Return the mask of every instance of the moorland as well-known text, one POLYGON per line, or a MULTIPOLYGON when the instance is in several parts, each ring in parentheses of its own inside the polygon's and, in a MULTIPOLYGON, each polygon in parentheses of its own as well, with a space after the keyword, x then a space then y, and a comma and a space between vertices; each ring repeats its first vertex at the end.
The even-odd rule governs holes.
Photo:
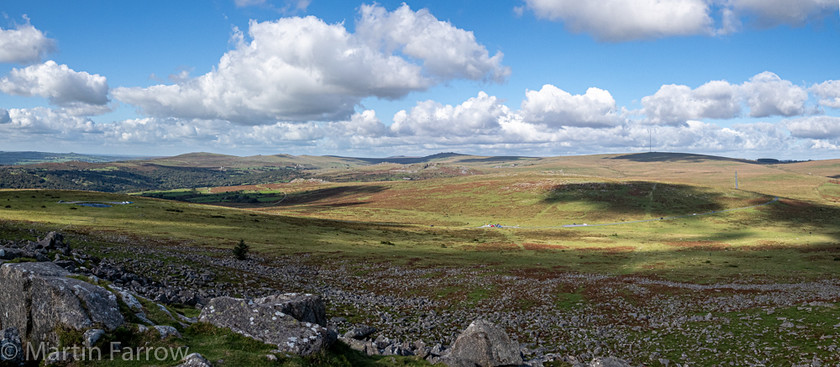
MULTIPOLYGON (((367 324, 379 331, 370 337, 391 345, 418 342, 446 347, 471 320, 484 318, 501 326, 523 345, 526 357, 560 365, 612 354, 636 365, 791 365, 840 363, 840 160, 793 162, 758 161, 679 153, 650 153, 555 157, 486 157, 444 153, 426 157, 366 158, 285 155, 242 157, 197 153, 173 157, 115 162, 57 162, 0 166, 0 233, 3 239, 33 239, 51 230, 61 230, 73 245, 120 267, 199 292, 202 296, 231 295, 254 297, 284 290, 324 294, 329 315, 339 330, 367 324), (188 269, 211 273, 212 284, 198 285, 181 280, 188 269), (235 261, 229 251, 240 239, 250 245, 251 260, 235 261)), ((380 358, 365 363, 419 363, 423 360, 390 362, 380 358)))

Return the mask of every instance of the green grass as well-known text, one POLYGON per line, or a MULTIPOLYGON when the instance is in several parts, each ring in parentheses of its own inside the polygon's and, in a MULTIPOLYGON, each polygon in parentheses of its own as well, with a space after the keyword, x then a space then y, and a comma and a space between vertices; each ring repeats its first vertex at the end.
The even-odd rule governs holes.
POLYGON ((840 184, 834 183, 826 183, 819 186, 818 189, 819 193, 827 200, 836 201, 840 200, 840 184))
POLYGON ((481 287, 475 288, 466 294, 466 304, 475 304, 480 302, 483 300, 490 298, 495 289, 492 285, 487 287, 481 287))
MULTIPOLYGON (((159 192, 155 195, 180 202, 133 196, 76 191, 32 190, 0 190, 0 238, 34 240, 38 233, 59 229, 86 241, 73 244, 94 255, 133 258, 132 246, 186 245, 191 247, 232 249, 242 238, 256 255, 269 257, 305 254, 312 265, 345 264, 348 275, 374 276, 378 264, 418 268, 482 268, 492 275, 523 274, 544 280, 568 272, 621 276, 630 275, 697 283, 738 282, 792 282, 840 277, 840 208, 829 199, 838 195, 835 185, 797 171, 797 166, 769 167, 730 161, 693 163, 624 161, 606 155, 581 158, 532 160, 527 167, 514 170, 489 168, 499 163, 485 163, 483 174, 413 181, 272 184, 159 192), (561 224, 622 222, 745 207, 768 201, 778 195, 782 201, 762 207, 703 216, 601 227, 561 228, 561 224), (132 205, 93 208, 57 203, 61 201, 134 201, 132 205), (732 190, 731 170, 738 169, 742 190, 732 190), (516 225, 520 228, 489 229, 477 227, 489 223, 516 225)), ((749 347, 738 340, 756 340, 771 348, 796 347, 799 354, 825 353, 823 335, 829 335, 840 316, 836 308, 822 308, 812 313, 792 307, 766 316, 757 310, 715 315, 733 338, 714 342, 718 352, 749 347), (797 335, 777 334, 782 321, 781 316, 803 327, 797 335)), ((224 360, 224 365, 410 365, 421 362, 412 359, 368 358, 339 345, 324 354, 306 359, 292 358, 269 364, 265 345, 251 343, 227 332, 196 326, 185 329, 145 300, 147 316, 158 322, 182 328, 183 340, 149 341, 153 345, 190 345, 213 361, 224 360)), ((448 279, 433 286, 411 289, 408 295, 441 299, 457 307, 477 306, 503 292, 492 284, 477 284, 448 279)), ((685 345, 704 345, 697 333, 662 334, 643 329, 636 337, 649 337, 663 345, 670 360, 679 361, 685 345)), ((567 288, 546 301, 561 310, 572 310, 588 302, 592 290, 567 288)), ((347 317, 351 322, 370 323, 369 315, 357 315, 354 310, 331 304, 331 315, 347 317)), ((543 303, 525 295, 512 304, 524 311, 543 303)), ((712 358, 706 349, 692 348, 696 358, 712 358)), ((435 271, 421 276, 437 281, 447 273, 435 271)), ((161 256, 163 262, 180 263, 179 255, 161 256)), ((697 331, 710 325, 694 321, 687 328, 697 331)), ((224 274, 218 281, 236 281, 235 274, 224 274)), ((171 309, 195 317, 195 309, 171 309)), ((617 295, 631 302, 639 301, 629 295, 617 295)))
POLYGON ((576 292, 572 293, 560 293, 555 296, 555 306, 560 309, 566 310, 570 310, 578 306, 586 300, 581 292, 583 290, 579 288, 576 292))
MULTIPOLYGON (((362 259, 415 266, 493 264, 501 269, 540 268, 592 273, 653 275, 671 279, 710 282, 747 275, 783 279, 794 276, 811 279, 839 274, 834 258, 840 256, 835 244, 840 241, 840 207, 825 203, 785 199, 765 207, 703 216, 605 227, 561 228, 562 224, 619 222, 742 207, 769 201, 775 192, 755 192, 683 183, 671 183, 548 174, 524 169, 510 173, 397 182, 272 184, 224 189, 182 190, 158 193, 172 199, 187 197, 226 206, 213 206, 81 191, 0 191, 0 219, 10 223, 35 222, 46 227, 60 228, 105 239, 117 233, 142 238, 148 245, 187 244, 192 246, 230 249, 242 238, 260 255, 307 253, 319 255, 318 259, 362 259), (61 204, 57 201, 135 201, 133 205, 93 208, 61 204), (477 229, 487 222, 521 226, 513 229, 477 229), (254 203, 225 202, 230 195, 258 201, 254 203), (277 206, 264 203, 281 195, 288 196, 277 206)), ((637 175, 634 164, 590 156, 623 169, 629 175, 637 175)), ((762 176, 784 181, 796 175, 782 171, 762 176)), ((744 168, 745 182, 755 183, 749 169, 744 168)), ((704 174, 696 174, 696 181, 705 181, 704 174)), ((807 176, 798 182, 809 183, 807 176)))
MULTIPOLYGON (((244 366, 333 367, 368 366, 372 367, 429 366, 429 363, 414 357, 373 357, 361 354, 338 342, 328 349, 307 357, 289 356, 272 352, 277 346, 262 343, 235 333, 227 329, 217 327, 204 323, 197 323, 183 329, 181 338, 158 339, 151 330, 147 335, 139 335, 136 330, 120 329, 114 334, 107 335, 102 342, 97 344, 101 351, 102 359, 97 358, 80 361, 73 365, 87 366, 120 367, 147 366, 151 365, 172 366, 177 365, 181 358, 173 358, 172 355, 184 356, 190 353, 199 353, 207 359, 215 366, 244 366), (120 349, 111 354, 109 347, 111 341, 122 341, 120 349), (154 355, 155 350, 162 356, 167 355, 168 359, 158 360, 154 355), (276 360, 269 360, 268 355, 277 356, 276 360), (148 355, 145 351, 152 351, 148 355)), ((66 347, 81 344, 81 335, 77 332, 68 331, 61 334, 66 340, 66 347)))
MULTIPOLYGON (((0 206, 1 234, 9 231, 8 238, 32 236, 24 230, 14 230, 16 226, 41 226, 47 230, 58 228, 107 241, 117 234, 126 234, 148 246, 173 244, 230 249, 242 238, 251 246, 252 252, 265 256, 301 253, 319 253, 318 259, 358 259, 414 266, 462 266, 466 264, 493 264, 501 269, 533 268, 596 273, 653 275, 671 279, 710 282, 747 275, 781 280, 796 277, 811 279, 837 275, 840 271, 834 258, 840 256, 840 208, 788 200, 759 208, 705 216, 605 227, 567 228, 531 226, 511 229, 488 229, 454 226, 405 223, 386 224, 370 223, 382 218, 363 210, 353 216, 354 221, 340 221, 298 216, 303 207, 282 208, 266 212, 91 192, 36 190, 28 191, 0 190, 0 204, 9 203, 10 209, 0 206), (93 208, 57 203, 61 201, 134 201, 132 205, 115 205, 109 208, 93 208)), ((546 224, 545 210, 555 210, 555 224, 579 221, 576 217, 598 212, 604 221, 627 220, 648 217, 647 212, 656 208, 642 205, 650 198, 682 187, 657 184, 657 189, 628 194, 634 185, 653 189, 651 184, 609 185, 616 191, 638 198, 636 213, 619 208, 633 204, 605 202, 603 195, 592 199, 587 192, 573 197, 564 189, 563 198, 529 190, 512 194, 533 199, 530 205, 543 207, 532 209, 520 205, 507 208, 505 224, 526 219, 524 215, 536 215, 535 224, 546 224), (556 209, 560 201, 564 210, 556 209)), ((685 194, 703 198, 706 208, 725 208, 761 202, 767 198, 748 193, 720 192, 708 189, 691 189, 685 194)), ((428 196, 425 205, 440 205, 439 209, 418 210, 416 217, 447 217, 433 210, 446 211, 454 196, 447 194, 439 198, 428 196)), ((442 182, 428 182, 376 191, 373 196, 396 190, 412 193, 441 190, 442 182)), ((383 205, 407 205, 400 197, 370 199, 383 205)), ((505 207, 474 208, 475 215, 505 207)), ((460 199, 463 206, 482 205, 481 194, 469 189, 480 198, 472 205, 460 199)), ((466 179, 450 179, 455 191, 466 179)), ((463 214, 457 222, 478 222, 463 214)), ((509 187, 513 182, 505 181, 492 187, 509 187)), ((95 251, 96 241, 84 244, 95 251)), ((163 260, 177 262, 177 257, 163 260)), ((676 192, 665 197, 679 196, 676 192)))
MULTIPOLYGON (((745 362, 734 360, 729 352, 738 350, 742 356, 747 351, 754 351, 755 359, 769 365, 789 365, 802 358, 810 360, 814 356, 819 356, 824 365, 832 365, 840 362, 840 353, 829 351, 829 347, 836 344, 835 336, 840 315, 837 305, 827 306, 804 306, 775 309, 772 314, 759 309, 740 312, 715 314, 713 321, 688 322, 681 328, 692 332, 645 332, 644 336, 660 343, 664 356, 673 363, 686 359, 697 361, 708 361, 707 366, 730 363, 740 364, 745 362), (715 334, 725 336, 719 340, 708 340, 702 330, 718 326, 721 328, 715 334), (772 351, 769 357, 763 353, 772 351), (684 348, 689 344, 694 348, 684 348)), ((659 366, 658 360, 652 366, 659 366)))

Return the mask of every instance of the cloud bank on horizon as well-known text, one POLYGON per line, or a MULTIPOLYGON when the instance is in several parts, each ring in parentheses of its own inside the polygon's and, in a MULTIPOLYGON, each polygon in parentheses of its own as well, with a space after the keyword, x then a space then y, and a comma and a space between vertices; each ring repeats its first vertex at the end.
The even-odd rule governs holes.
MULTIPOLYGON (((0 63, 14 64, 0 79, 0 92, 18 99, 43 98, 45 105, 0 107, 0 133, 6 137, 3 150, 51 150, 57 146, 79 151, 126 153, 216 151, 236 154, 279 153, 386 155, 455 151, 479 154, 517 154, 540 155, 598 153, 646 149, 649 135, 655 130, 657 150, 770 155, 788 158, 830 157, 840 151, 840 80, 790 81, 770 70, 759 69, 747 79, 729 81, 711 75, 701 85, 661 84, 653 94, 633 96, 636 104, 617 102, 615 93, 594 82, 583 91, 566 91, 561 83, 545 81, 523 91, 518 102, 488 93, 515 81, 519 69, 529 67, 529 63, 506 64, 504 53, 480 41, 481 35, 437 16, 429 9, 413 9, 406 3, 389 9, 378 4, 360 4, 351 27, 344 22, 331 23, 315 15, 287 15, 309 11, 312 1, 234 0, 235 9, 261 8, 276 10, 276 19, 249 21, 247 32, 234 27, 230 47, 209 71, 193 78, 184 72, 172 82, 143 86, 109 85, 108 76, 74 69, 80 67, 46 59, 55 54, 62 35, 47 33, 30 24, 35 18, 0 30, 0 63), (453 102, 415 98, 454 88, 474 88, 471 97, 453 102), (385 101, 402 108, 385 120, 367 105, 369 101, 385 101), (127 105, 137 110, 136 116, 108 122, 93 122, 127 105)), ((723 43, 731 34, 794 29, 835 15, 835 0, 639 0, 607 0, 596 2, 569 0, 526 0, 510 10, 510 21, 532 16, 535 24, 558 24, 571 33, 588 35, 597 47, 647 47, 658 42, 676 42, 685 37, 700 37, 723 43)), ((825 27, 830 34, 838 26, 836 21, 825 27)))

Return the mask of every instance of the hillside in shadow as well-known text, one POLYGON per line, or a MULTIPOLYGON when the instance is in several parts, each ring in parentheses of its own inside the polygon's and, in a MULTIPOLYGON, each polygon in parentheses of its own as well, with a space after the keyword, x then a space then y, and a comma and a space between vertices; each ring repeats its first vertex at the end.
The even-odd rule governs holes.
POLYGON ((723 194, 706 189, 688 185, 666 184, 641 181, 619 183, 597 182, 568 184, 558 185, 550 189, 542 201, 547 204, 569 204, 584 203, 589 207, 593 207, 597 210, 611 213, 632 215, 649 214, 657 216, 668 216, 715 211, 725 209, 722 198, 723 194))
POLYGON ((706 161, 724 161, 755 164, 759 163, 755 161, 717 156, 699 154, 681 153, 655 152, 651 152, 647 153, 627 154, 609 158, 607 159, 626 160, 637 162, 683 162, 694 163, 706 161))
MULTIPOLYGON (((337 205, 334 201, 358 195, 368 195, 378 193, 387 189, 387 186, 373 185, 353 185, 349 186, 344 186, 325 188, 313 190, 291 193, 278 205, 296 205, 307 204, 317 202, 321 202, 327 205, 337 205)), ((359 202, 350 203, 354 205, 363 204, 360 200, 359 202)), ((342 206, 347 205, 347 203, 343 203, 342 206)))
POLYGON ((514 162, 526 160, 533 160, 538 158, 522 156, 490 156, 492 157, 474 158, 469 158, 460 160, 460 162, 465 163, 499 163, 514 162))

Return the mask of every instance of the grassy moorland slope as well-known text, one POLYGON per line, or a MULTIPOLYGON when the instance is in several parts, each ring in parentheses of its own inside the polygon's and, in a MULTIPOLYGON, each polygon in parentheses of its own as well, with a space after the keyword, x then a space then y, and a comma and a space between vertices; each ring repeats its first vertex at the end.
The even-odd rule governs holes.
MULTIPOLYGON (((30 239, 49 230, 62 229, 74 245, 96 255, 170 274, 186 266, 214 270, 219 281, 284 291, 303 283, 275 276, 302 272, 321 292, 325 283, 333 292, 329 313, 374 326, 386 333, 408 333, 405 338, 435 340, 454 332, 479 315, 492 318, 521 342, 591 357, 597 344, 602 353, 631 358, 634 365, 807 365, 816 360, 826 365, 840 364, 836 344, 840 295, 840 160, 775 164, 687 154, 648 153, 644 154, 541 158, 468 156, 447 154, 421 158, 374 159, 274 156, 244 158, 198 154, 141 162, 78 167, 88 173, 111 170, 191 170, 217 174, 288 170, 287 179, 201 185, 194 180, 186 188, 141 193, 148 196, 68 190, 0 190, 0 239, 30 239), (229 251, 241 238, 260 256, 245 262, 233 261, 229 251), (411 302, 357 303, 347 293, 365 300, 425 300, 414 307, 411 302), (132 201, 100 208, 81 204, 132 201), (481 227, 489 223, 501 223, 505 228, 481 227), (736 170, 740 188, 733 188, 736 170)), ((211 356, 237 362, 213 337, 200 343, 211 356)), ((188 334, 184 338, 205 338, 207 333, 188 334)))
MULTIPOLYGON (((824 198, 824 185, 831 185, 829 175, 840 163, 830 161, 772 165, 702 156, 645 155, 536 158, 445 156, 438 159, 437 164, 466 170, 472 173, 447 178, 370 182, 335 183, 316 181, 223 187, 156 193, 162 197, 212 204, 202 205, 111 194, 71 191, 0 191, 0 218, 9 221, 30 221, 86 232, 126 233, 156 241, 225 248, 242 238, 264 255, 299 253, 317 254, 323 258, 363 258, 367 261, 424 264, 495 264, 501 268, 528 268, 615 274, 639 274, 703 281, 746 275, 778 279, 794 276, 812 279, 837 275, 840 258, 840 208, 824 198), (61 201, 135 201, 130 205, 99 209, 57 203, 61 201), (616 223, 684 215, 689 217, 650 222, 567 228, 562 225, 616 223), (709 215, 691 214, 752 206, 770 201, 777 196, 782 200, 766 206, 709 215), (733 188, 734 170, 739 171, 740 191, 733 188), (477 228, 492 222, 515 228, 477 228)), ((325 176, 337 174, 327 167, 318 173, 325 176)))

